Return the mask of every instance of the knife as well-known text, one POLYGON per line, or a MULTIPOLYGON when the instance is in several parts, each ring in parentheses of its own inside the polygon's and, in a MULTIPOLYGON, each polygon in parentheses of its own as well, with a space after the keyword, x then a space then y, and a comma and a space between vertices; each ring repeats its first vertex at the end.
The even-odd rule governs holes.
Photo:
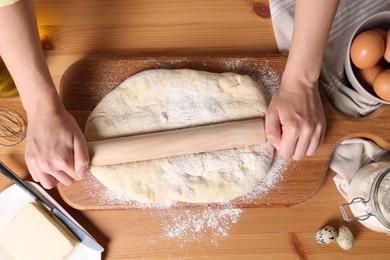
POLYGON ((99 252, 103 252, 104 248, 89 234, 83 229, 73 221, 51 202, 45 199, 32 189, 22 180, 14 173, 1 162, 0 163, 0 172, 32 197, 36 201, 44 206, 58 218, 75 236, 79 239, 82 244, 94 250, 99 252))

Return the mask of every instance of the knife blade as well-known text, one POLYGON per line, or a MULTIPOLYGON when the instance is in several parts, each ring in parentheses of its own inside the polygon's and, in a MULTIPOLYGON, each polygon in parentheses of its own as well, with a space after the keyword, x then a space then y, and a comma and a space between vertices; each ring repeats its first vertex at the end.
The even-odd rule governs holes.
POLYGON ((99 252, 103 252, 104 248, 88 233, 82 228, 78 225, 65 214, 57 207, 52 203, 46 199, 41 196, 31 188, 13 172, 6 166, 0 161, 0 172, 33 198, 36 201, 41 204, 45 207, 57 217, 70 231, 79 239, 82 244, 90 248, 99 252))

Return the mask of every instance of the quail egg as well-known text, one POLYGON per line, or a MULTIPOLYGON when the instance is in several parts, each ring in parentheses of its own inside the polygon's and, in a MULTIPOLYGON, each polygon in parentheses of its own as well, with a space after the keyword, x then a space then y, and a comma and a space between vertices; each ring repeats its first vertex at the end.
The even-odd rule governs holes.
POLYGON ((329 244, 335 241, 337 237, 337 231, 334 227, 327 225, 325 226, 319 230, 317 232, 315 236, 316 241, 320 244, 329 244))
POLYGON ((354 246, 354 242, 355 240, 353 235, 349 228, 345 226, 340 226, 338 229, 338 235, 336 240, 338 244, 341 248, 345 250, 349 250, 354 246))

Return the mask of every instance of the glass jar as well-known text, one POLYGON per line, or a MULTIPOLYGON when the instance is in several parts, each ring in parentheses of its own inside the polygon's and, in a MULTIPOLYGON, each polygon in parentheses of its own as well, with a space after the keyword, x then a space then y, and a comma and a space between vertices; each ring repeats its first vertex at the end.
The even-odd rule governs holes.
POLYGON ((0 58, 0 98, 4 97, 13 97, 18 95, 18 92, 13 80, 6 67, 3 61, 0 58))
POLYGON ((349 222, 356 220, 360 221, 363 225, 372 230, 385 233, 390 234, 390 162, 375 162, 365 166, 355 173, 350 182, 347 195, 348 203, 340 205, 340 209, 344 219, 349 222), (355 217, 349 218, 344 207, 349 206, 350 209, 354 216, 355 217))

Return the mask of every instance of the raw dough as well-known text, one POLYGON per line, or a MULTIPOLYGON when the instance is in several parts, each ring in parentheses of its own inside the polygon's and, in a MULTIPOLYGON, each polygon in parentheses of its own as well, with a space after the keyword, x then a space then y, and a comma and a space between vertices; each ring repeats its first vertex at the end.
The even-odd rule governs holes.
MULTIPOLYGON (((248 76, 231 73, 213 73, 186 69, 176 70, 155 69, 141 72, 129 78, 103 98, 90 115, 86 125, 85 134, 88 141, 172 129, 259 117, 264 117, 267 108, 267 104, 262 87, 248 76)), ((154 203, 169 200, 196 203, 225 202, 249 193, 259 185, 271 166, 275 150, 267 143, 260 146, 253 146, 206 153, 178 156, 155 160, 99 167, 95 166, 90 169, 92 174, 109 189, 119 194, 140 202, 154 203)))

